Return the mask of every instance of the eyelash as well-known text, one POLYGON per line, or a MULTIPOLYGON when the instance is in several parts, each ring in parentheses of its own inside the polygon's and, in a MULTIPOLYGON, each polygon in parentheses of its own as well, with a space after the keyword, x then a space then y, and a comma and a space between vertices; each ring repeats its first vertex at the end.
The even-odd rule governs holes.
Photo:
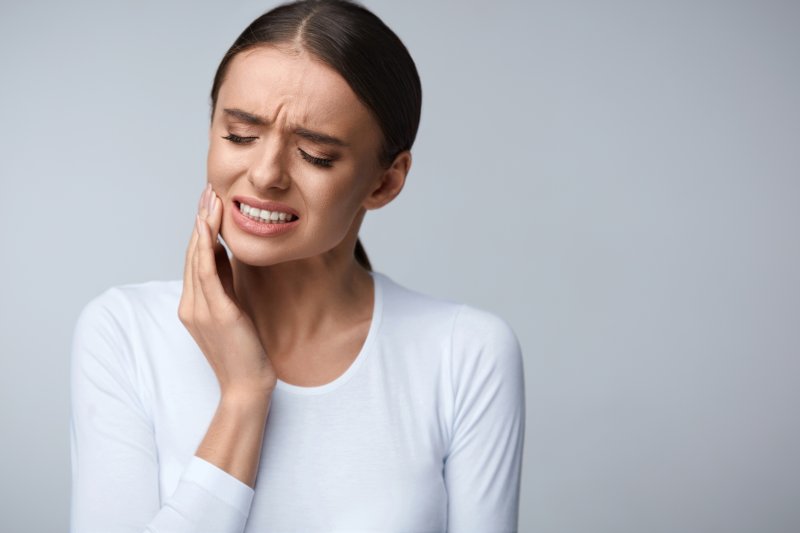
MULTIPOLYGON (((300 155, 307 161, 314 165, 327 168, 332 166, 333 160, 331 159, 321 158, 315 157, 298 148, 300 155)), ((247 144, 258 138, 256 137, 243 137, 230 133, 226 136, 221 137, 236 144, 247 144)))
POLYGON ((298 147, 299 154, 306 160, 315 165, 322 167, 331 167, 333 160, 331 159, 320 158, 312 156, 304 151, 298 147))
POLYGON ((244 144, 248 143, 257 138, 258 137, 241 137, 231 133, 226 136, 221 137, 230 141, 237 144, 244 144))

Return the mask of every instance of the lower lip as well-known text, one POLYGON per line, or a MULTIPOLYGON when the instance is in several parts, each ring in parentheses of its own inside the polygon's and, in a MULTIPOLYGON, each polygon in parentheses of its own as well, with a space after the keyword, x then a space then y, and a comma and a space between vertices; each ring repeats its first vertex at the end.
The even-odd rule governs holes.
POLYGON ((278 223, 270 223, 257 221, 241 213, 238 206, 234 203, 232 213, 235 223, 244 231, 257 236, 271 236, 283 234, 295 228, 299 222, 299 218, 290 222, 278 223))

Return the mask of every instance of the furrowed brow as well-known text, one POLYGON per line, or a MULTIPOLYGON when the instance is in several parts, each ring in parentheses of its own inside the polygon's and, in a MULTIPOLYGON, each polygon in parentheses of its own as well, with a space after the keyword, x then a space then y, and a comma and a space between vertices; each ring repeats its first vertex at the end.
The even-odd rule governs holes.
POLYGON ((336 137, 322 133, 313 131, 300 127, 294 127, 293 133, 310 141, 315 143, 342 147, 346 147, 349 145, 342 140, 336 137))
MULTIPOLYGON (((349 147, 348 143, 334 136, 310 130, 304 127, 296 126, 290 131, 294 134, 318 144, 329 145, 341 147, 349 147)), ((252 125, 263 126, 268 125, 268 120, 264 117, 235 108, 224 108, 223 112, 230 116, 238 119, 252 125)))
POLYGON ((241 120, 249 124, 262 126, 267 125, 268 121, 263 117, 234 108, 226 108, 222 110, 228 115, 241 120))

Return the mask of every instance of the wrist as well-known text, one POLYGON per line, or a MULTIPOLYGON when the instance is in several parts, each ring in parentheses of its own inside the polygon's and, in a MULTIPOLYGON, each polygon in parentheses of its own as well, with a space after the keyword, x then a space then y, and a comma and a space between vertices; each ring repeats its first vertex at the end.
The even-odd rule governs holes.
POLYGON ((264 409, 269 407, 272 394, 272 389, 249 389, 237 388, 222 391, 220 397, 220 405, 225 407, 233 411, 248 411, 264 409))

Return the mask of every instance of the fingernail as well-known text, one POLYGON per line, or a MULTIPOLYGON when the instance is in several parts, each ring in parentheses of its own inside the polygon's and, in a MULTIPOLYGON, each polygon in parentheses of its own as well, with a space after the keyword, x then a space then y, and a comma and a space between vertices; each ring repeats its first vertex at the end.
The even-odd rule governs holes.
POLYGON ((198 233, 198 235, 200 235, 201 229, 201 219, 199 214, 197 214, 196 217, 196 229, 198 233))
POLYGON ((210 213, 212 216, 214 213, 216 208, 219 201, 219 200, 215 194, 212 199, 212 203, 210 213))

